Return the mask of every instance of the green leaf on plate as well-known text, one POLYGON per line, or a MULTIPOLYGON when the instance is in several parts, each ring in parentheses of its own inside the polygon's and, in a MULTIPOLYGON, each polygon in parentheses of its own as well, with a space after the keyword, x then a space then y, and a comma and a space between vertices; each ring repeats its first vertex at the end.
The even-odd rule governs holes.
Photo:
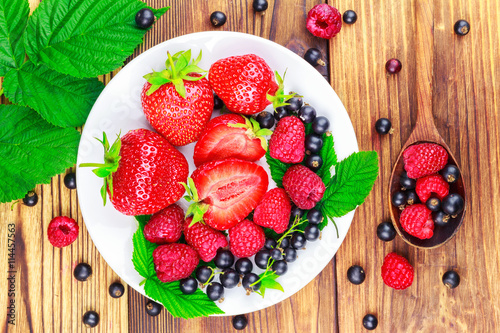
POLYGON ((138 227, 132 238, 133 244, 133 250, 132 261, 136 270, 141 276, 145 278, 149 278, 156 275, 154 268, 154 264, 152 255, 154 250, 156 249, 157 245, 146 240, 143 234, 143 230, 145 225, 150 218, 150 215, 143 215, 135 217, 138 222, 138 227))
MULTIPOLYGON (((135 21, 135 15, 140 9, 149 8, 143 1, 135 0, 43 0, 30 17, 24 36, 26 51, 31 61, 36 64, 43 62, 50 68, 59 72, 79 77, 93 77, 107 73, 123 65, 124 61, 142 41, 143 37, 147 30, 137 28, 135 21)), ((154 14, 158 18, 166 12, 170 7, 166 7, 159 9, 152 9, 154 14)))
POLYGON ((26 193, 40 183, 50 183, 51 177, 62 172, 76 163, 77 151, 80 138, 79 132, 71 128, 58 128, 48 123, 43 119, 32 109, 15 105, 0 105, 0 157, 0 204, 24 197, 26 193))
POLYGON ((4 86, 5 94, 11 102, 17 103, 24 106, 29 106, 34 109, 46 120, 54 125, 62 127, 77 127, 83 125, 94 103, 105 85, 96 78, 77 78, 59 73, 50 69, 46 66, 41 64, 35 67, 31 62, 27 62, 19 69, 13 69, 7 73, 4 82, 4 86))
POLYGON ((282 182, 283 175, 292 164, 287 164, 280 161, 271 157, 268 149, 266 152, 266 160, 271 172, 271 176, 272 178, 275 182, 277 186, 278 187, 282 188, 283 187, 282 182))
POLYGON ((4 76, 10 68, 18 68, 23 64, 25 57, 25 51, 22 37, 28 20, 29 12, 29 4, 27 0, 0 0, 0 76, 4 76))
POLYGON ((323 163, 317 173, 320 177, 325 185, 328 185, 331 177, 331 173, 330 171, 331 167, 337 165, 337 156, 334 147, 333 134, 326 135, 328 134, 323 134, 323 146, 320 151, 319 155, 322 157, 323 163))

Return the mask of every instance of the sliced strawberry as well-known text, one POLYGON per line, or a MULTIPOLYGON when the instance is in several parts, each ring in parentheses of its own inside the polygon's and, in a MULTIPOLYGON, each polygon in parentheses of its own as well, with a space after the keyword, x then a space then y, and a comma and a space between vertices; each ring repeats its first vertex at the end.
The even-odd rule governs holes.
POLYGON ((188 208, 187 215, 193 214, 193 221, 196 222, 203 219, 206 224, 217 230, 226 230, 232 227, 245 218, 257 205, 267 191, 269 181, 266 171, 260 166, 255 163, 232 158, 219 161, 210 162, 203 164, 193 172, 189 184, 186 188, 191 201, 196 202, 188 208))
POLYGON ((196 166, 200 165, 207 162, 229 158, 236 158, 249 161, 257 161, 265 155, 266 141, 261 135, 269 135, 273 132, 267 129, 261 129, 256 121, 237 114, 225 114, 212 119, 208 124, 195 146, 193 159, 196 166))

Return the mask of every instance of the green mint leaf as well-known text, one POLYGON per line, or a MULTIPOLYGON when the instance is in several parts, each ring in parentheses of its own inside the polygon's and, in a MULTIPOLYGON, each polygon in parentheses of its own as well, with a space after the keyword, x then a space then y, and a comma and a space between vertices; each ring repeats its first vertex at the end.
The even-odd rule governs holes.
POLYGON ((173 317, 188 319, 199 317, 205 317, 214 314, 225 314, 213 301, 211 301, 208 297, 201 289, 197 289, 195 293, 190 295, 186 295, 181 292, 178 281, 167 283, 162 283, 156 276, 146 279, 145 289, 146 295, 163 304, 165 308, 173 317))
POLYGON ((269 271, 265 271, 267 272, 262 273, 258 276, 262 278, 260 281, 261 285, 259 290, 263 298, 265 294, 266 289, 275 289, 284 292, 284 290, 280 283, 279 283, 275 280, 280 276, 273 272, 269 274, 269 271))
POLYGON ((330 218, 342 216, 354 209, 363 202, 370 192, 378 175, 378 154, 374 151, 360 152, 354 153, 345 159, 339 162, 336 166, 335 174, 331 179, 319 204, 321 211, 330 218))
POLYGON ((134 217, 137 221, 139 224, 140 229, 143 230, 144 228, 144 227, 147 223, 151 219, 152 215, 137 215, 139 216, 134 216, 134 217))
POLYGON ((0 0, 0 76, 4 76, 11 68, 19 68, 25 60, 25 51, 22 37, 28 20, 29 12, 29 4, 27 0, 0 0))
POLYGON ((291 165, 292 164, 287 164, 280 161, 271 157, 269 151, 269 149, 266 153, 266 160, 271 172, 271 176, 272 178, 275 182, 277 186, 278 187, 282 188, 283 187, 282 182, 283 176, 284 174, 291 165))
POLYGON ((153 251, 156 249, 157 245, 150 242, 146 240, 144 236, 143 231, 145 225, 149 219, 148 215, 141 216, 137 216, 135 217, 138 222, 138 227, 132 238, 133 244, 133 253, 132 260, 135 269, 141 276, 145 278, 149 278, 156 275, 154 268, 153 255, 153 251))
POLYGON ((0 105, 0 157, 0 203, 8 202, 17 199, 23 198, 28 191, 33 189, 37 184, 50 183, 51 177, 65 171, 65 169, 72 166, 76 163, 78 146, 80 138, 79 132, 71 128, 61 128, 55 127, 44 120, 33 109, 15 105, 0 105))
POLYGON ((5 78, 4 84, 5 94, 12 102, 25 106, 29 106, 34 109, 46 120, 54 125, 62 127, 77 127, 83 125, 95 101, 103 89, 105 85, 96 78, 77 78, 59 73, 50 69, 44 65, 40 65, 36 66, 27 61, 20 69, 14 69, 8 72, 5 78))
MULTIPOLYGON (((31 61, 36 64, 43 62, 50 68, 59 72, 79 77, 93 77, 107 73, 123 65, 124 61, 142 41, 143 37, 147 30, 137 28, 135 21, 135 15, 140 9, 148 7, 143 1, 135 0, 43 0, 29 19, 24 36, 26 51, 31 61)), ((166 7, 157 10, 151 8, 157 18, 164 14, 170 7, 166 7)))
POLYGON ((317 172, 318 176, 322 179, 323 183, 327 185, 330 181, 331 177, 331 173, 330 171, 331 167, 337 164, 337 156, 334 147, 333 135, 323 134, 323 146, 321 150, 319 155, 322 157, 323 163, 321 167, 317 172))

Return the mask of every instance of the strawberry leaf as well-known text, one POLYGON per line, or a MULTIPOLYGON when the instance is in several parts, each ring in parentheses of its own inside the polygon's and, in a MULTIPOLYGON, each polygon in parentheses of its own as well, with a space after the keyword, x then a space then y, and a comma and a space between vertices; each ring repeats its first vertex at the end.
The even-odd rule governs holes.
POLYGON ((292 164, 287 164, 280 161, 271 157, 269 151, 267 151, 265 156, 271 172, 271 176, 273 180, 274 180, 277 186, 278 187, 282 188, 283 187, 282 183, 282 179, 284 174, 286 171, 291 165, 292 164))
POLYGON ((323 146, 319 154, 323 161, 323 164, 317 172, 318 176, 322 179, 323 183, 327 186, 330 181, 331 175, 331 170, 330 172, 331 167, 337 165, 337 156, 334 147, 333 135, 329 134, 323 134, 323 146))
POLYGON ((259 289, 259 290, 263 298, 265 294, 266 289, 275 289, 284 292, 284 290, 280 283, 279 283, 275 280, 280 276, 275 273, 276 272, 272 272, 269 274, 268 272, 264 272, 258 276, 261 277, 260 283, 261 281, 261 285, 259 289))
POLYGON ((4 76, 11 68, 19 68, 23 64, 25 57, 25 51, 22 36, 27 24, 29 13, 29 4, 27 0, 0 0, 0 45, 3 47, 0 47, 0 76, 4 76))
POLYGON ((132 260, 135 269, 140 275, 146 279, 156 275, 154 268, 154 264, 152 255, 154 250, 156 249, 157 245, 146 240, 143 234, 143 230, 145 225, 149 219, 148 215, 144 215, 135 217, 138 222, 138 227, 132 238, 133 244, 134 249, 133 250, 132 260))

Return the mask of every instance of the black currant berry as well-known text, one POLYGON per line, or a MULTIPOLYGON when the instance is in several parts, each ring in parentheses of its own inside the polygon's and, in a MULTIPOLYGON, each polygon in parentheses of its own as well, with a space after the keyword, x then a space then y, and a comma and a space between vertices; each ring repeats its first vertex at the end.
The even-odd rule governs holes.
POLYGON ((302 249, 306 243, 307 240, 306 239, 303 233, 299 232, 294 232, 292 237, 291 240, 291 246, 296 249, 302 249))
POLYGON ((274 112, 274 118, 278 121, 283 118, 289 116, 289 114, 287 110, 286 110, 284 106, 279 106, 281 107, 276 107, 276 108, 274 112))
POLYGON ((211 282, 207 287, 206 293, 209 299, 213 301, 216 301, 220 299, 224 296, 224 288, 221 283, 217 282, 211 282))
POLYGON ((283 258, 283 254, 280 249, 276 248, 272 249, 270 251, 271 258, 274 260, 281 260, 283 258))
POLYGON ((309 241, 315 241, 319 238, 320 232, 320 231, 317 225, 311 224, 310 224, 306 226, 304 230, 304 235, 308 242, 309 241))
POLYGON ((160 314, 161 311, 163 307, 163 305, 154 301, 150 300, 146 303, 145 309, 146 307, 146 313, 150 316, 154 317, 160 314))
POLYGON ((307 156, 304 162, 306 167, 315 172, 319 170, 321 167, 323 163, 323 160, 320 155, 319 155, 313 154, 315 155, 311 155, 307 156))
POLYGON ((268 238, 265 240, 264 247, 269 250, 273 249, 277 247, 277 241, 271 238, 268 238))
POLYGON ((313 208, 307 212, 307 219, 309 224, 313 224, 317 225, 321 223, 323 220, 323 215, 320 210, 313 208))
POLYGON ((244 276, 242 280, 242 284, 245 289, 249 289, 255 291, 260 289, 261 283, 261 282, 254 284, 256 282, 260 279, 258 275, 254 273, 249 273, 245 275, 244 276))
POLYGON ((284 260, 279 260, 274 262, 271 268, 276 274, 280 276, 286 274, 288 267, 287 262, 284 260))
POLYGON ((66 174, 64 178, 64 182, 65 186, 69 189, 76 189, 76 174, 73 172, 66 174))
POLYGON ((451 289, 453 289, 457 287, 460 283, 460 277, 458 273, 454 271, 450 270, 450 271, 445 272, 442 277, 442 281, 445 286, 451 289))
POLYGON ((295 206, 293 206, 291 212, 291 217, 290 215, 291 221, 295 221, 296 218, 302 218, 303 214, 304 216, 304 211, 301 209, 295 206))
POLYGON ((84 325, 88 328, 92 328, 97 326, 99 322, 100 318, 98 313, 95 311, 87 311, 83 316, 82 320, 84 325))
POLYGON ((211 267, 205 266, 201 266, 196 269, 195 274, 196 278, 200 283, 205 284, 211 282, 213 279, 213 270, 211 267))
POLYGON ((195 293, 198 288, 198 283, 196 279, 192 277, 188 277, 180 280, 180 289, 183 294, 189 295, 195 293))
POLYGON ((306 151, 308 154, 321 152, 320 151, 323 146, 323 139, 321 135, 316 135, 318 134, 310 133, 312 134, 308 134, 305 138, 305 147, 306 151))
POLYGON ((457 35, 462 36, 464 36, 468 34, 470 30, 470 25, 467 21, 463 20, 458 20, 454 25, 454 31, 457 35))
POLYGON ((312 106, 308 105, 303 105, 298 112, 298 116, 300 120, 304 123, 309 123, 313 122, 316 117, 316 111, 312 106))
POLYGON ((223 12, 219 11, 214 11, 210 16, 210 22, 211 22, 213 26, 217 27, 221 26, 225 24, 227 19, 226 15, 223 12))
POLYGON ((263 249, 256 253, 254 259, 256 266, 262 269, 266 269, 269 259, 271 256, 269 250, 267 250, 263 249))
POLYGON ((402 187, 406 190, 414 189, 416 186, 416 180, 408 177, 407 173, 408 172, 404 171, 401 176, 400 179, 400 183, 402 187))
POLYGON ((232 319, 233 328, 237 330, 241 330, 245 329, 248 323, 248 321, 245 315, 236 315, 238 316, 234 316, 232 319))
POLYGON ((22 200, 23 200, 23 203, 27 206, 32 207, 36 205, 38 201, 38 195, 33 191, 29 191, 22 200))
POLYGON ((222 100, 215 94, 213 95, 214 97, 214 110, 219 110, 223 108, 224 106, 224 104, 222 100))
POLYGON ((396 237, 396 231, 392 223, 390 222, 381 222, 377 227, 377 237, 381 240, 386 242, 391 241, 396 237))
POLYGON ((420 202, 420 200, 415 190, 407 190, 409 191, 405 191, 406 197, 406 201, 408 205, 412 205, 420 202))
POLYGON ((320 116, 318 117, 316 117, 312 123, 312 128, 315 133, 320 135, 326 132, 328 129, 330 125, 329 121, 326 117, 320 116))
POLYGON ((375 124, 375 128, 377 132, 378 133, 382 135, 389 134, 391 134, 393 130, 392 127, 392 125, 389 119, 385 118, 381 118, 377 120, 375 124))
POLYGON ((273 127, 275 123, 275 119, 272 113, 265 111, 261 111, 256 117, 257 122, 259 123, 260 128, 265 128, 269 129, 273 127))
POLYGON ((352 10, 348 10, 343 13, 343 21, 347 24, 354 24, 357 20, 357 13, 352 10))
POLYGON ((304 55, 304 59, 313 66, 321 65, 322 66, 326 66, 325 62, 321 59, 322 55, 320 50, 316 48, 309 48, 304 55))
POLYGON ((432 217, 435 224, 437 226, 443 227, 447 225, 449 221, 450 217, 450 216, 442 211, 440 211, 432 213, 432 217))
POLYGON ((154 14, 152 10, 148 8, 143 8, 136 13, 135 20, 136 24, 139 28, 144 29, 151 27, 154 22, 155 18, 154 14))
POLYGON ((266 10, 267 10, 268 6, 268 2, 265 0, 254 0, 252 5, 254 10, 257 12, 262 12, 266 10))
POLYGON ((402 66, 401 62, 397 59, 391 59, 387 61, 385 66, 386 70, 389 74, 396 74, 400 72, 402 68, 402 66))
POLYGON ((457 166, 448 164, 440 171, 441 174, 448 183, 453 183, 459 178, 460 174, 460 172, 457 166))
POLYGON ((375 315, 369 314, 368 314, 363 317, 363 325, 365 329, 370 330, 374 330, 378 325, 378 320, 375 315))
POLYGON ((238 284, 240 280, 240 275, 233 269, 227 268, 223 270, 223 271, 219 278, 222 285, 226 288, 233 288, 238 285, 238 284))
POLYGON ((290 112, 298 112, 300 108, 301 108, 303 104, 303 100, 301 96, 295 95, 295 96, 285 101, 285 102, 289 104, 285 106, 285 109, 290 112))
POLYGON ((235 260, 235 258, 233 254, 229 250, 225 249, 219 248, 216 255, 214 259, 215 266, 221 269, 228 268, 232 266, 235 260))
POLYGON ((293 247, 289 247, 284 250, 284 260, 287 262, 293 262, 295 261, 297 257, 297 253, 296 249, 292 248, 293 247))
POLYGON ((279 248, 284 249, 288 248, 290 245, 290 238, 286 237, 282 239, 280 245, 279 243, 279 248))
POLYGON ((453 215, 451 216, 461 213, 464 208, 464 200, 459 194, 453 193, 454 194, 450 194, 444 198, 443 199, 441 203, 442 209, 446 214, 453 215))
POLYGON ((393 205, 402 208, 406 203, 406 201, 407 197, 405 193, 401 191, 395 192, 391 199, 393 205))
POLYGON ((356 285, 358 285, 364 282, 366 275, 362 267, 358 265, 353 265, 348 269, 347 273, 347 277, 350 282, 356 285))
POLYGON ((237 260, 235 264, 235 269, 239 274, 243 274, 243 275, 251 272, 253 268, 253 265, 251 261, 247 258, 241 258, 237 260))
POLYGON ((92 274, 92 270, 91 266, 86 263, 79 263, 74 269, 73 276, 74 274, 75 279, 79 280, 80 281, 86 281, 92 274))
POLYGON ((115 298, 119 298, 124 295, 125 289, 122 283, 118 282, 115 282, 110 285, 108 290, 111 297, 115 298))
POLYGON ((431 197, 426 201, 426 205, 428 209, 434 212, 436 212, 440 211, 441 207, 441 202, 439 198, 435 197, 431 197))

